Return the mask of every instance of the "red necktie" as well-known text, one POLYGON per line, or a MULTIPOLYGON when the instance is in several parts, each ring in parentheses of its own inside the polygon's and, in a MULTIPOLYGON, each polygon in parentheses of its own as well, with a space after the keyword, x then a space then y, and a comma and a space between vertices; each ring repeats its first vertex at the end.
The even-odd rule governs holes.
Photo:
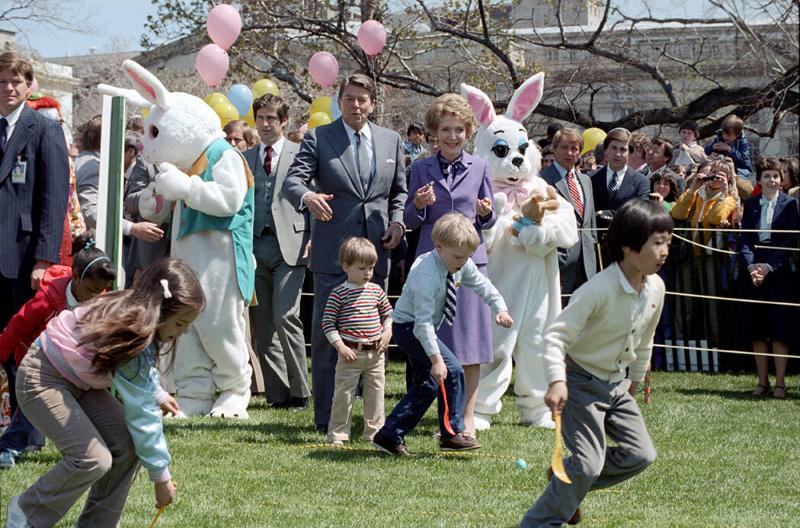
POLYGON ((263 167, 266 174, 268 176, 270 175, 272 168, 272 147, 266 145, 264 162, 263 167))
POLYGON ((576 210, 581 220, 583 219, 584 211, 584 206, 578 188, 578 186, 573 170, 570 170, 567 175, 567 182, 570 193, 576 210))

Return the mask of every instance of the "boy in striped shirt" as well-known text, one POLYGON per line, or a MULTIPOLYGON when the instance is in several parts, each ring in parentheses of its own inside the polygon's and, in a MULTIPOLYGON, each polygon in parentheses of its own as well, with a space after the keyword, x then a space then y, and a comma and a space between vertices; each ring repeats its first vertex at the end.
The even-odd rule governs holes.
POLYGON ((360 237, 350 237, 341 245, 339 253, 340 264, 347 275, 347 280, 332 290, 328 298, 322 320, 322 330, 338 354, 335 376, 334 394, 327 437, 327 441, 339 446, 350 439, 352 407, 358 380, 362 379, 364 410, 364 437, 368 442, 384 424, 385 353, 392 335, 392 308, 384 291, 377 284, 370 282, 377 259, 376 249, 368 239, 360 237))

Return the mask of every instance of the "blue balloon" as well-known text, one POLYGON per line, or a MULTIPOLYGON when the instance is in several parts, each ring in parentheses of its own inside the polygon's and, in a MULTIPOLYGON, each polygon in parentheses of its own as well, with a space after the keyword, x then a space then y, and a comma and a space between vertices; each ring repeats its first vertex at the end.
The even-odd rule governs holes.
POLYGON ((335 97, 331 97, 330 114, 333 120, 337 119, 342 116, 338 103, 338 99, 335 97))
POLYGON ((231 86, 227 94, 230 101, 236 109, 240 116, 244 116, 249 110, 252 104, 253 100, 252 92, 250 88, 242 84, 236 84, 231 86))

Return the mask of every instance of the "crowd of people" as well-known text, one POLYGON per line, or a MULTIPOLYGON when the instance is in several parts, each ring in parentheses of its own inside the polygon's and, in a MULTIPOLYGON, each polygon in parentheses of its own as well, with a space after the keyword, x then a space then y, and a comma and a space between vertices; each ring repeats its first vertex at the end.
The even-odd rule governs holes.
MULTIPOLYGON (((493 363, 492 326, 509 329, 515 324, 503 297, 486 274, 492 255, 483 239, 498 217, 489 161, 468 152, 477 125, 473 110, 462 95, 446 94, 433 100, 422 123, 410 123, 404 137, 369 120, 377 102, 371 78, 357 73, 343 79, 337 96, 342 118, 300 136, 288 130, 291 109, 282 97, 268 94, 253 101, 254 129, 239 120, 226 123, 222 132, 252 174, 252 253, 256 302, 247 309, 252 343, 264 374, 266 399, 272 408, 313 408, 314 427, 332 446, 350 442, 353 403, 359 390, 364 400, 364 438, 385 453, 409 456, 404 439, 438 397, 438 442, 442 451, 478 450, 476 410, 482 367, 493 363), (390 340, 407 356, 407 393, 387 416, 384 407, 385 363, 390 340), (314 277, 309 384, 301 296, 308 269, 314 277), (401 291, 393 308, 386 291, 401 291)), ((650 366, 660 369, 670 351, 652 350, 654 344, 690 339, 717 347, 726 331, 758 352, 756 396, 786 397, 786 357, 796 336, 800 236, 798 159, 765 156, 753 162, 741 119, 729 114, 713 139, 702 148, 696 122, 681 122, 676 141, 615 128, 593 149, 586 150, 580 129, 553 123, 541 143, 541 178, 550 186, 545 200, 570 204, 576 227, 566 246, 557 248, 563 310, 548 327, 542 343, 548 387, 543 403, 564 418, 564 438, 573 454, 567 466, 571 487, 555 478, 522 522, 525 527, 580 520, 580 501, 599 479, 610 485, 639 473, 656 455, 632 394, 650 366), (612 397, 606 416, 625 417, 625 425, 609 429, 599 414, 586 415, 583 404, 612 397), (665 294, 673 291, 742 298, 734 305, 665 294), (617 442, 619 472, 604 466, 606 433, 617 442), (775 353, 775 384, 769 383, 767 358, 775 353)), ((65 459, 10 503, 8 526, 52 526, 86 490, 92 488, 79 523, 113 526, 119 519, 139 461, 150 473, 159 507, 175 499, 160 415, 182 416, 184 411, 159 373, 159 356, 187 331, 206 306, 208 295, 190 267, 169 255, 177 226, 147 214, 140 197, 159 180, 159 170, 140 155, 143 119, 129 118, 124 147, 124 291, 106 292, 117 273, 109 258, 95 246, 102 124, 99 115, 83 125, 74 145, 66 138, 62 121, 28 99, 34 70, 21 54, 0 54, 0 298, 0 359, 9 379, 13 420, 0 439, 0 467, 7 469, 49 437, 65 459), (82 420, 64 420, 70 412, 82 420)), ((544 204, 514 222, 515 236, 540 223, 550 210, 544 204)))

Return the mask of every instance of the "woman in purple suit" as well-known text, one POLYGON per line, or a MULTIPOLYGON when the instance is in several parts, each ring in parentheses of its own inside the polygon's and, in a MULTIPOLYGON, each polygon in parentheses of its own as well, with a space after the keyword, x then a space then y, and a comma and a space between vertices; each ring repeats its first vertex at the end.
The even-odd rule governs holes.
MULTIPOLYGON (((439 152, 425 159, 413 161, 408 182, 408 198, 405 206, 404 221, 409 228, 420 228, 420 237, 416 256, 433 250, 431 232, 436 221, 446 213, 458 212, 473 220, 476 230, 481 237, 481 244, 471 258, 480 271, 486 274, 487 254, 480 231, 492 227, 496 219, 492 207, 492 192, 490 172, 487 162, 464 151, 465 142, 474 134, 476 123, 472 109, 464 98, 456 94, 446 94, 437 98, 427 112, 426 123, 429 133, 438 139, 439 152)), ((456 356, 464 368, 466 397, 464 417, 464 436, 475 436, 473 413, 477 391, 481 363, 492 362, 491 319, 490 309, 469 288, 457 288, 456 318, 452 325, 444 324, 438 329, 438 337, 456 356)))

